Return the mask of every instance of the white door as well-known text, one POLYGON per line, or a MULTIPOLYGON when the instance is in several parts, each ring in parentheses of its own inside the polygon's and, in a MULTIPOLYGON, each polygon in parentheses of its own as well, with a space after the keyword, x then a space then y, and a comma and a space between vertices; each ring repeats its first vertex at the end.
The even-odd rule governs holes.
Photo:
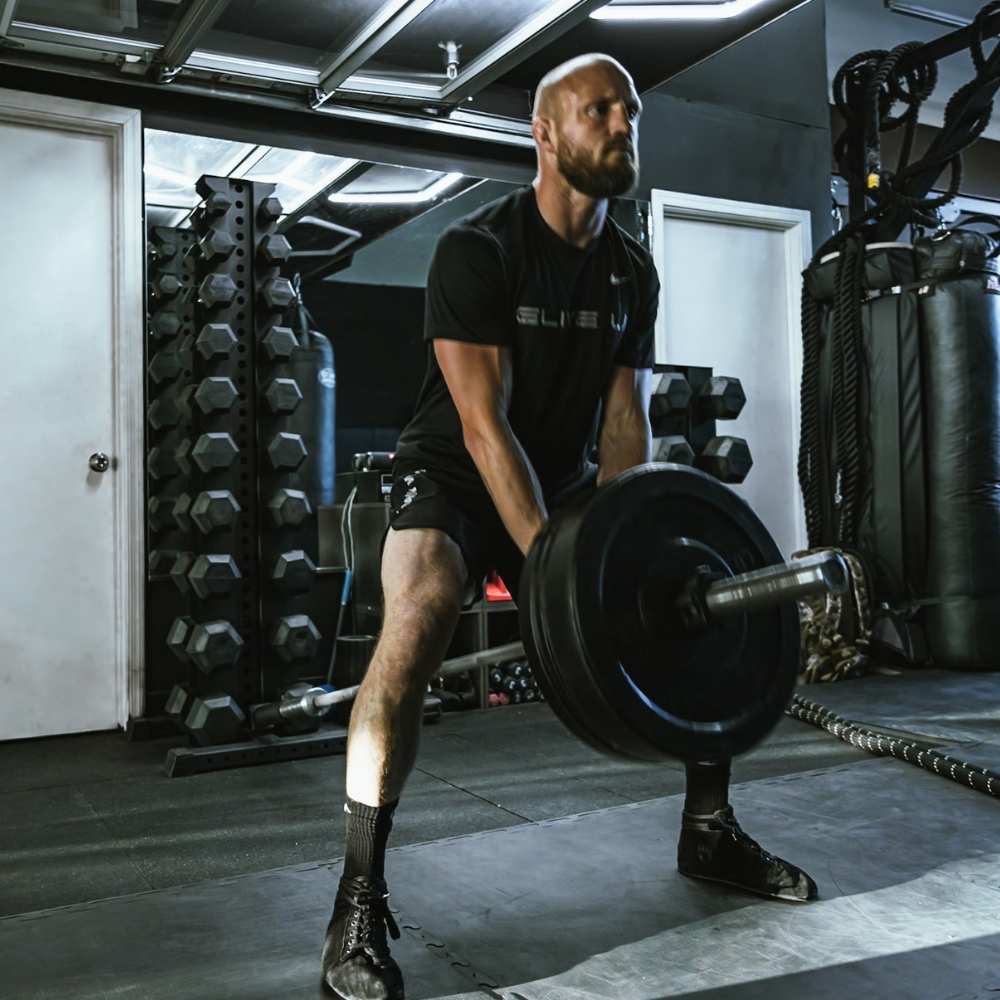
POLYGON ((4 439, 0 501, 0 740, 114 728, 126 721, 128 674, 141 669, 141 576, 142 534, 131 538, 135 520, 141 524, 142 416, 142 243, 138 112, 0 90, 0 181, 3 191, 3 234, 0 240, 0 300, 3 304, 0 341, 0 421, 4 439), (104 474, 90 470, 89 459, 94 453, 106 453, 112 465, 104 474))
POLYGON ((812 254, 809 212, 654 190, 652 209, 654 255, 662 288, 657 330, 656 360, 660 363, 711 367, 715 374, 739 377, 748 400, 737 420, 717 422, 717 434, 746 438, 754 463, 745 483, 733 487, 751 506, 774 537, 784 557, 806 546, 804 515, 797 478, 801 360, 800 304, 802 271, 812 254))

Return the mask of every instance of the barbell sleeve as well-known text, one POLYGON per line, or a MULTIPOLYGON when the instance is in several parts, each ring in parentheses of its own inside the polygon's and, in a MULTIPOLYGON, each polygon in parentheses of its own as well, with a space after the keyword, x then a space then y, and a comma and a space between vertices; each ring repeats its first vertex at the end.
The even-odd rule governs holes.
POLYGON ((779 564, 713 582, 706 589, 704 597, 705 606, 713 617, 721 617, 770 608, 783 603, 822 594, 842 594, 848 589, 849 575, 845 561, 835 552, 814 554, 792 562, 779 564))

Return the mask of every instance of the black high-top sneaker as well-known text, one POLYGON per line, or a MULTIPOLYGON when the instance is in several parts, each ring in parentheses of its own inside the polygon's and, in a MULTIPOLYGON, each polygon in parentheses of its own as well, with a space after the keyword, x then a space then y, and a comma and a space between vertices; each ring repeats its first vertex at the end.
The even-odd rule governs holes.
POLYGON ((387 939, 387 930, 395 940, 401 935, 388 907, 389 894, 384 880, 361 876, 341 879, 325 941, 321 960, 324 985, 340 1000, 404 1000, 404 984, 400 968, 390 954, 387 939))
POLYGON ((694 815, 684 812, 678 851, 678 870, 686 876, 718 882, 772 898, 800 902, 815 900, 818 896, 816 884, 808 874, 786 861, 770 854, 742 830, 731 806, 707 815, 694 815))

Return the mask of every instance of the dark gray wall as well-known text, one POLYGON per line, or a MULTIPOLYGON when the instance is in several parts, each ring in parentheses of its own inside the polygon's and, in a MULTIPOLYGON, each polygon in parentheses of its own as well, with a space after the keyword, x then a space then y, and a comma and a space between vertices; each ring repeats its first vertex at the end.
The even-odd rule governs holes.
MULTIPOLYGON (((830 123, 827 96, 825 9, 822 0, 813 0, 645 95, 640 132, 641 180, 635 196, 648 201, 652 187, 812 211, 813 237, 817 247, 831 232, 829 200, 830 123)), ((331 278, 335 281, 413 286, 423 285, 436 237, 450 221, 510 189, 507 184, 495 182, 481 185, 359 251, 352 267, 331 278)))
POLYGON ((831 144, 827 92, 824 3, 814 0, 646 95, 640 135, 642 174, 640 197, 647 198, 653 187, 709 196, 810 210, 812 214, 814 243, 817 247, 830 233, 829 165, 831 144))
MULTIPOLYGON (((1000 141, 981 138, 963 153, 963 179, 962 194, 969 197, 1000 200, 1000 141)), ((883 135, 882 156, 886 168, 893 169, 898 160, 903 129, 883 135)), ((935 127, 923 124, 918 126, 915 148, 918 156, 934 141, 940 130, 935 127)), ((833 137, 839 136, 844 127, 844 121, 837 109, 831 106, 830 111, 833 137)), ((944 172, 936 187, 945 187, 950 179, 950 170, 944 172)), ((836 164, 831 162, 831 171, 836 171, 836 164)), ((994 118, 1000 113, 995 110, 994 118)))
POLYGON ((486 181, 427 212, 363 248, 354 255, 351 266, 327 279, 328 283, 375 284, 424 288, 434 247, 440 234, 452 222, 472 212, 477 208, 501 197, 516 185, 500 181, 486 181))

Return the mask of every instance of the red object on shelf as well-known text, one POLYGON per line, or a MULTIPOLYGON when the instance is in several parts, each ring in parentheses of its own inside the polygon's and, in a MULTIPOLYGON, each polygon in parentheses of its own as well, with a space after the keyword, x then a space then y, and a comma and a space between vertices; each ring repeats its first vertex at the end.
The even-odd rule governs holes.
POLYGON ((511 601, 512 597, 505 585, 501 577, 494 571, 488 575, 485 589, 486 599, 489 602, 494 602, 511 601))

